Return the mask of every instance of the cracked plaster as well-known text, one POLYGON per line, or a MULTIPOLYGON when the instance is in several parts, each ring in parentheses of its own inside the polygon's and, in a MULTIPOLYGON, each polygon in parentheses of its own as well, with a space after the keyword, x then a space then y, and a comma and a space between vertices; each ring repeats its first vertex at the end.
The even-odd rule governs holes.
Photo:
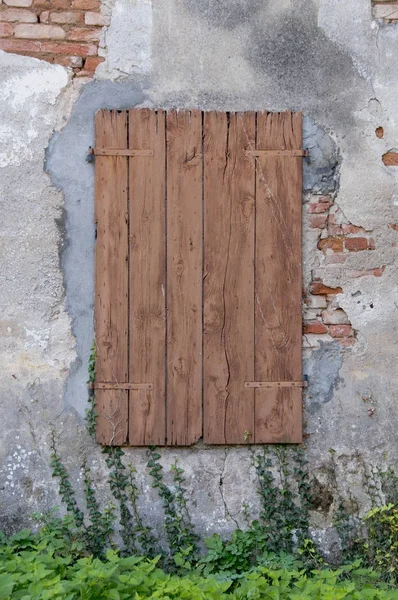
MULTIPOLYGON (((397 461, 397 337, 392 325, 397 319, 396 232, 387 226, 398 221, 398 170, 384 167, 380 156, 397 145, 398 30, 372 22, 369 0, 354 0, 348 5, 337 0, 262 2, 241 1, 213 3, 203 0, 136 0, 129 6, 125 0, 104 1, 102 12, 111 16, 111 25, 104 30, 103 51, 106 61, 99 67, 95 83, 72 82, 66 69, 29 58, 0 54, 0 195, 2 251, 0 389, 3 412, 0 458, 0 518, 8 529, 19 527, 29 513, 50 508, 59 502, 49 466, 49 431, 54 424, 60 451, 75 481, 80 482, 79 464, 84 454, 95 470, 97 485, 104 501, 108 495, 103 457, 84 431, 82 420, 85 407, 88 351, 92 341, 93 269, 94 228, 92 223, 93 167, 85 163, 85 152, 93 140, 93 114, 98 107, 170 106, 225 110, 266 109, 270 110, 299 109, 305 113, 305 140, 313 153, 313 165, 304 165, 308 193, 331 191, 348 221, 372 231, 377 250, 353 255, 349 265, 328 265, 324 271, 324 283, 344 288, 337 300, 358 332, 356 348, 343 351, 330 344, 308 353, 309 392, 318 398, 315 408, 307 397, 306 425, 308 453, 312 469, 321 469, 328 461, 331 446, 336 450, 338 485, 347 494, 347 484, 363 509, 367 506, 355 455, 397 461), (371 268, 386 265, 382 278, 349 279, 346 270, 371 268), (375 137, 375 128, 384 127, 384 139, 375 137), (369 397, 376 412, 368 417, 369 397)), ((248 449, 206 448, 201 447, 161 451, 166 471, 176 457, 186 472, 193 521, 201 533, 228 532, 238 524, 244 526, 243 503, 254 518, 258 513, 255 474, 248 449)), ((137 467, 143 513, 151 523, 161 523, 161 504, 146 475, 144 450, 128 450, 127 457, 137 467)), ((319 233, 304 229, 304 273, 306 285, 319 256, 316 246, 319 233)), ((325 528, 329 517, 315 518, 317 528, 325 528)))

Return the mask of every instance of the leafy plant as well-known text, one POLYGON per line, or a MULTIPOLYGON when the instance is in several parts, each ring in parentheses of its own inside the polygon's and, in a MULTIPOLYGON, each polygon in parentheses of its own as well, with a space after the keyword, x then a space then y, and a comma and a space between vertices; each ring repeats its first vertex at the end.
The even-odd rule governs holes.
POLYGON ((187 508, 187 504, 185 495, 186 491, 184 487, 183 469, 179 468, 175 462, 171 469, 175 491, 173 491, 164 483, 163 472, 163 467, 160 462, 160 455, 153 446, 148 451, 148 460, 147 465, 149 473, 152 478, 152 487, 157 489, 159 495, 163 502, 163 507, 165 515, 165 529, 166 537, 169 549, 169 557, 173 559, 171 565, 174 561, 178 567, 183 564, 185 568, 189 568, 191 561, 195 559, 197 552, 197 537, 194 531, 187 508))
POLYGON ((93 385, 95 381, 96 375, 96 347, 94 342, 91 348, 90 353, 88 364, 88 398, 89 408, 86 409, 86 418, 85 416, 87 430, 92 437, 95 437, 96 428, 97 416, 95 409, 95 391, 93 385))

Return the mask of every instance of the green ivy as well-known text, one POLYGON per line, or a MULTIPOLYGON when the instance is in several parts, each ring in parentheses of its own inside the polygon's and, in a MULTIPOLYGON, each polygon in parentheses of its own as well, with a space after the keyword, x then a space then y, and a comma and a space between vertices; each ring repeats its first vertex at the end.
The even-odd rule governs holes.
POLYGON ((95 409, 95 391, 93 387, 96 377, 96 347, 94 342, 91 348, 90 353, 88 364, 88 373, 89 377, 87 382, 88 386, 88 398, 89 408, 86 409, 86 416, 85 418, 87 430, 92 437, 95 437, 96 430, 97 416, 95 409))

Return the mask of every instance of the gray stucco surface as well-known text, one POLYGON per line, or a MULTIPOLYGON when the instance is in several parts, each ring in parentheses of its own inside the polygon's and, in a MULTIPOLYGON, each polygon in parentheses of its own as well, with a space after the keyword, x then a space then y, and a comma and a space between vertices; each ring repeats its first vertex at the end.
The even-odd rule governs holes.
MULTIPOLYGON (((337 0, 263 2, 191 0, 114 0, 103 2, 111 16, 111 26, 104 31, 105 62, 98 68, 95 82, 72 80, 68 70, 33 59, 0 53, 0 227, 1 245, 0 395, 4 422, 0 435, 0 519, 7 528, 17 527, 35 510, 45 510, 60 502, 49 465, 49 434, 54 426, 59 449, 77 487, 81 482, 80 464, 84 455, 92 467, 104 502, 109 494, 102 454, 85 432, 82 418, 86 407, 87 361, 93 338, 93 166, 85 161, 88 146, 93 144, 93 117, 98 108, 124 108, 136 105, 227 110, 302 110, 304 114, 304 146, 310 149, 311 161, 304 165, 305 201, 313 194, 333 193, 336 204, 349 222, 372 232, 376 250, 351 254, 345 264, 325 264, 318 248, 319 233, 304 223, 303 246, 304 287, 315 269, 326 285, 343 287, 335 302, 346 312, 358 339, 353 348, 342 348, 327 338, 323 344, 304 345, 305 370, 310 380, 305 402, 306 440, 311 468, 323 489, 353 494, 364 511, 368 501, 362 485, 363 465, 370 460, 397 464, 398 343, 395 328, 398 306, 397 233, 390 225, 398 222, 398 169, 384 167, 381 156, 398 145, 398 129, 398 29, 372 22, 370 0, 352 0, 348 5, 337 0), (350 272, 385 267, 382 276, 350 277, 350 272), (330 483, 329 448, 334 448, 338 482, 330 483), (384 139, 376 138, 375 128, 383 125, 384 139)), ((255 517, 258 506, 252 457, 247 448, 196 448, 161 451, 166 470, 176 457, 186 472, 193 519, 200 532, 227 532, 243 522, 242 503, 255 517)), ((126 457, 137 467, 143 513, 153 523, 161 522, 161 505, 145 471, 145 450, 130 449, 126 457)), ((314 515, 314 526, 323 529, 329 524, 334 498, 327 509, 314 515)))

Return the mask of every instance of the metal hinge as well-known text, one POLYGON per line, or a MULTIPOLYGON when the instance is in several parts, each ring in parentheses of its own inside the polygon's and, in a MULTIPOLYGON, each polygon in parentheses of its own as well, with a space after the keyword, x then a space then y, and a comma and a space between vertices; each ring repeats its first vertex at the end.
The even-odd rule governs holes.
POLYGON ((290 387, 303 388, 307 387, 307 381, 294 382, 290 381, 270 382, 252 382, 245 382, 245 388, 286 388, 290 387))
POLYGON ((120 382, 122 383, 116 382, 94 382, 89 384, 91 389, 108 390, 153 390, 153 383, 134 383, 120 382))

